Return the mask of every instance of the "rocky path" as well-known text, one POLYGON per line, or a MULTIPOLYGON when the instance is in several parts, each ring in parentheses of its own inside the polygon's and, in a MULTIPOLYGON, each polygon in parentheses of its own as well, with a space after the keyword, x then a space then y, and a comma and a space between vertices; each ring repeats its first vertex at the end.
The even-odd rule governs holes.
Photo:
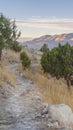
POLYGON ((16 83, 15 87, 11 87, 10 85, 6 84, 3 87, 1 91, 0 98, 0 130, 59 130, 68 130, 64 128, 57 128, 58 124, 59 123, 55 120, 53 120, 50 114, 47 109, 48 108, 48 104, 44 104, 40 96, 37 95, 40 94, 39 91, 32 82, 32 81, 26 78, 19 73, 16 69, 18 64, 11 64, 13 65, 9 65, 8 67, 12 73, 16 76, 16 83), (50 127, 54 124, 55 128, 50 127))
POLYGON ((39 96, 37 96, 37 90, 34 84, 28 79, 27 79, 20 74, 16 70, 17 64, 12 64, 14 65, 9 65, 8 67, 16 77, 17 81, 16 82, 15 88, 11 88, 7 83, 3 88, 2 92, 3 96, 1 94, 0 105, 0 130, 39 130, 44 129, 44 122, 42 120, 40 121, 36 118, 36 114, 38 111, 40 107, 41 109, 41 100, 39 96))

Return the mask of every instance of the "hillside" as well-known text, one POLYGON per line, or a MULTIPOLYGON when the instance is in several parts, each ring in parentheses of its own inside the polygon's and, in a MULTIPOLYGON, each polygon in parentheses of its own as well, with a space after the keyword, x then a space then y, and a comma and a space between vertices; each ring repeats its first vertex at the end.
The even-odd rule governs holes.
POLYGON ((42 53, 42 52, 34 50, 28 48, 24 48, 24 51, 28 54, 32 61, 32 63, 29 69, 23 70, 19 57, 19 53, 16 53, 10 50, 3 50, 2 60, 2 64, 0 67, 0 83, 1 83, 2 80, 2 84, 0 84, 0 125, 0 130, 46 130, 72 130, 73 126, 73 111, 72 113, 73 107, 73 88, 70 89, 70 91, 67 87, 66 81, 62 78, 59 80, 56 79, 56 77, 53 77, 49 74, 44 74, 41 68, 40 64, 40 60, 42 53))
POLYGON ((66 43, 67 42, 69 42, 71 46, 72 44, 73 46, 73 33, 68 33, 70 34, 66 34, 52 35, 45 35, 38 38, 34 39, 30 41, 26 41, 25 43, 25 41, 20 43, 24 46, 28 46, 29 48, 38 49, 38 50, 42 47, 44 43, 47 44, 50 49, 54 48, 54 47, 58 46, 58 43, 61 43, 62 45, 66 43))

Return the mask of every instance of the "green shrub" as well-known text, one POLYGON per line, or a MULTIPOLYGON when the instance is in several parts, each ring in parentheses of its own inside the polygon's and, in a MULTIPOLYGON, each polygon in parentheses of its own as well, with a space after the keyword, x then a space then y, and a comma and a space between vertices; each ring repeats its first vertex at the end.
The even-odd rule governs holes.
POLYGON ((22 46, 20 45, 19 44, 17 41, 13 43, 11 47, 11 49, 15 51, 16 52, 20 52, 22 50, 22 46))
POLYGON ((73 47, 71 47, 67 42, 66 44, 62 46, 60 43, 59 46, 55 48, 53 48, 53 49, 48 51, 44 53, 43 54, 41 60, 41 64, 44 71, 44 72, 48 72, 52 75, 56 76, 57 78, 64 77, 66 80, 69 74, 70 75, 73 71, 73 47))
POLYGON ((46 51, 48 52, 43 53, 41 60, 41 64, 44 71, 45 72, 49 72, 50 68, 49 60, 50 56, 50 51, 46 51))
POLYGON ((13 49, 17 50, 16 51, 20 50, 20 48, 18 44, 17 43, 17 39, 20 37, 21 33, 22 32, 18 32, 17 27, 15 23, 15 19, 12 23, 11 20, 7 18, 1 13, 0 14, 0 60, 1 62, 2 54, 2 50, 5 48, 11 48, 13 44, 13 49), (16 47, 15 45, 16 43, 16 47))
POLYGON ((31 61, 27 54, 25 52, 21 52, 20 54, 20 58, 23 68, 23 69, 28 68, 29 68, 29 67, 31 63, 31 61))
POLYGON ((41 47, 40 51, 43 52, 45 52, 49 50, 48 46, 49 45, 45 44, 41 47))

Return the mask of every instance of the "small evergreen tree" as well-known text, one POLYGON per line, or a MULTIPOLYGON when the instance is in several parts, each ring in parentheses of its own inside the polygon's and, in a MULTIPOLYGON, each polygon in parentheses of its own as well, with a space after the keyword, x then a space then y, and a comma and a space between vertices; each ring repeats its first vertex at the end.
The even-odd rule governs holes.
POLYGON ((16 41, 12 44, 11 49, 14 50, 16 52, 20 52, 22 50, 22 46, 18 44, 20 43, 17 41, 16 41))
POLYGON ((49 50, 48 45, 46 44, 44 44, 40 50, 41 52, 45 52, 49 50))
POLYGON ((15 24, 15 21, 10 21, 10 19, 6 18, 1 12, 0 17, 0 62, 1 60, 2 54, 2 50, 5 48, 9 48, 7 47, 11 48, 14 43, 16 43, 16 42, 19 37, 21 33, 19 31, 17 34, 17 28, 15 24))
POLYGON ((30 58, 29 58, 25 52, 21 52, 20 54, 20 58, 23 68, 24 69, 28 68, 30 66, 31 62, 30 58))
POLYGON ((73 47, 71 47, 67 42, 66 44, 62 46, 60 43, 59 46, 55 48, 51 49, 53 50, 48 51, 45 53, 43 53, 41 60, 41 64, 44 71, 44 72, 48 72, 53 75, 57 77, 57 78, 64 77, 66 79, 67 79, 69 75, 73 72, 73 47))

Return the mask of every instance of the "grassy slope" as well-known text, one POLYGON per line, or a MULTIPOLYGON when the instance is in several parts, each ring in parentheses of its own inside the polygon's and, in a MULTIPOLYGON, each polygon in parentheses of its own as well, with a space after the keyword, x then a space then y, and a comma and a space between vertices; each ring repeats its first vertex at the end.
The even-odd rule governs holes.
MULTIPOLYGON (((43 93, 42 95, 44 100, 49 102, 50 103, 64 103, 68 104, 73 110, 73 88, 71 88, 71 90, 68 89, 66 83, 67 82, 63 79, 58 80, 54 77, 51 77, 51 76, 47 74, 43 74, 42 69, 41 71, 41 66, 39 65, 41 56, 42 54, 39 52, 32 50, 27 49, 26 51, 32 60, 32 66, 27 70, 23 71, 21 64, 18 68, 19 70, 19 71, 23 73, 26 77, 32 80, 36 85, 37 86, 41 89, 43 93)), ((4 50, 2 60, 2 66, 0 68, 0 84, 1 84, 6 81, 7 82, 11 84, 12 85, 16 84, 15 83, 15 79, 16 80, 14 75, 12 75, 10 71, 6 68, 6 65, 9 63, 19 62, 19 54, 9 50, 7 51, 4 50)))

